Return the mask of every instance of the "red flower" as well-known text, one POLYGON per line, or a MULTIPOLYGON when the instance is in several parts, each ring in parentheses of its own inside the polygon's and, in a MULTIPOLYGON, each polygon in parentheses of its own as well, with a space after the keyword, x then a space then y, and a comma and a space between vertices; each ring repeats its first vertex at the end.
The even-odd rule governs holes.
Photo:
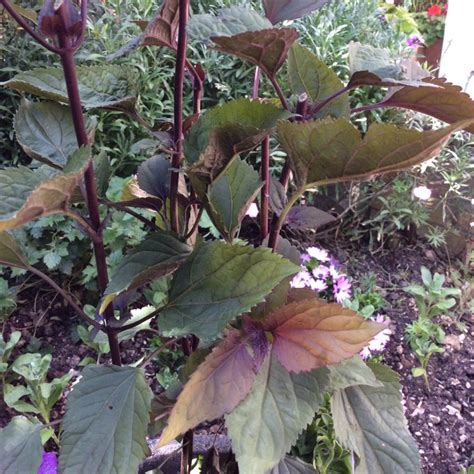
POLYGON ((442 14, 442 10, 440 5, 438 4, 434 4, 436 5, 433 5, 427 9, 428 16, 432 17, 435 16, 439 16, 442 14))
POLYGON ((448 11, 448 4, 446 3, 444 7, 444 11, 443 14, 446 15, 447 15, 448 11))

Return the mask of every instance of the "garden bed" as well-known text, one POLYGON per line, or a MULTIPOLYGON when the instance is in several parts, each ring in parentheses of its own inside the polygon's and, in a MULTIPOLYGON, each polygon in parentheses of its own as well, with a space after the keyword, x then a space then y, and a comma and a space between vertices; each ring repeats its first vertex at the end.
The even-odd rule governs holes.
MULTIPOLYGON (((400 374, 405 402, 406 414, 410 429, 418 444, 425 473, 459 474, 461 466, 469 467, 474 432, 469 399, 474 371, 472 360, 474 349, 472 337, 472 318, 466 313, 456 322, 465 324, 465 331, 459 330, 453 318, 442 315, 441 320, 447 336, 444 354, 436 354, 431 358, 428 368, 431 391, 427 390, 422 377, 414 378, 410 370, 419 363, 404 338, 404 330, 407 323, 417 318, 417 311, 413 299, 401 288, 414 280, 419 280, 419 271, 421 264, 441 273, 446 272, 446 263, 428 248, 421 245, 406 246, 372 255, 365 248, 341 241, 331 243, 330 250, 344 264, 349 274, 355 281, 370 272, 376 275, 378 289, 389 303, 383 311, 390 317, 392 336, 383 355, 383 360, 400 374)), ((42 340, 42 350, 51 350, 53 355, 50 377, 58 377, 72 370, 76 375, 80 371, 79 363, 86 356, 94 356, 94 352, 83 345, 74 342, 72 335, 78 322, 74 316, 58 297, 51 306, 52 293, 34 285, 30 290, 21 294, 19 307, 6 323, 6 334, 14 330, 22 331, 21 343, 16 348, 24 351, 28 343, 35 343, 33 336, 42 340), (28 301, 35 301, 34 306, 28 301)), ((134 340, 123 344, 124 363, 132 363, 144 355, 148 333, 144 331, 138 334, 134 340)), ((0 426, 4 427, 15 413, 3 405, 0 412, 0 426)), ((157 366, 149 365, 146 370, 155 393, 162 390, 153 376, 157 366)), ((64 404, 58 404, 53 415, 55 419, 63 416, 64 404)), ((211 430, 214 436, 217 423, 211 430)), ((311 245, 306 241, 303 246, 311 245)))

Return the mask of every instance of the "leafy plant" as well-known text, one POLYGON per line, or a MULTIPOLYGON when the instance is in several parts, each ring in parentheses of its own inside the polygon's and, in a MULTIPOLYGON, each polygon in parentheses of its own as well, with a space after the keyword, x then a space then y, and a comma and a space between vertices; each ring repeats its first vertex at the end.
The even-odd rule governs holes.
POLYGON ((412 372, 415 377, 423 376, 426 384, 429 390, 429 383, 427 371, 427 366, 430 358, 433 353, 439 353, 445 350, 437 345, 442 343, 445 335, 441 327, 431 319, 436 316, 447 312, 456 305, 456 300, 452 296, 460 296, 461 292, 458 288, 444 288, 445 276, 437 273, 432 275, 428 268, 421 266, 422 285, 412 284, 405 288, 405 291, 413 295, 415 298, 419 314, 418 320, 406 326, 407 339, 412 349, 420 361, 421 367, 413 368, 412 372))
POLYGON ((433 322, 428 319, 420 319, 408 324, 405 330, 407 338, 407 341, 417 357, 421 365, 420 367, 412 368, 412 373, 414 377, 418 377, 423 376, 426 385, 428 389, 430 388, 427 368, 430 358, 434 353, 440 353, 444 352, 444 348, 440 347, 438 344, 442 343, 445 335, 444 331, 438 324, 433 322))
MULTIPOLYGON (((350 309, 320 299, 306 288, 291 288, 290 280, 300 269, 298 251, 279 235, 283 226, 307 220, 308 213, 293 206, 314 189, 329 184, 365 179, 414 166, 434 156, 454 131, 474 128, 474 102, 452 85, 436 79, 418 81, 406 76, 384 51, 358 44, 352 46, 351 78, 345 83, 311 51, 297 43, 298 31, 279 22, 297 19, 318 9, 326 2, 264 0, 265 17, 255 10, 238 7, 212 14, 193 14, 188 21, 189 0, 167 0, 128 49, 157 46, 176 56, 173 89, 173 123, 147 122, 140 113, 137 100, 138 70, 114 64, 76 65, 75 53, 85 40, 88 2, 82 0, 79 12, 72 1, 44 2, 36 29, 6 0, 0 0, 6 10, 39 44, 60 58, 62 68, 45 68, 22 72, 4 82, 3 86, 42 100, 21 103, 15 130, 20 145, 31 158, 42 162, 37 169, 10 168, 0 171, 0 263, 33 273, 56 290, 95 335, 91 340, 108 342, 112 365, 87 365, 69 396, 59 440, 59 471, 78 472, 135 472, 149 451, 146 439, 152 396, 142 367, 122 366, 120 342, 156 319, 159 333, 171 344, 179 341, 187 358, 200 348, 208 354, 190 375, 171 409, 159 446, 184 436, 181 472, 188 474, 192 466, 193 428, 223 416, 241 474, 255 474, 302 464, 285 456, 330 393, 335 435, 345 448, 352 451, 361 472, 420 472, 418 451, 404 421, 397 375, 386 367, 354 357, 386 326, 366 319, 350 309), (72 295, 29 261, 10 232, 38 218, 59 214, 68 217, 89 237, 94 254, 99 297, 93 313, 88 314, 72 295), (111 173, 107 162, 92 146, 96 134, 108 133, 96 128, 91 111, 112 110, 137 122, 155 143, 151 158, 143 162, 116 202, 103 196, 111 173), (202 46, 235 56, 255 67, 252 98, 239 98, 202 111, 204 71, 188 54, 187 36, 200 38, 202 46), (429 113, 450 123, 445 128, 419 132, 381 123, 371 124, 365 134, 351 123, 351 114, 400 105, 429 113), (110 223, 103 209, 117 209, 134 217, 149 232, 109 273, 104 237, 110 223), (350 109, 350 93, 359 87, 397 88, 380 102, 350 109), (145 286, 166 276, 172 280, 159 288, 158 307, 135 307, 145 286), (252 203, 259 203, 257 246, 249 244, 241 224, 252 203), (280 175, 274 176, 280 199, 269 204, 273 145, 285 159, 280 175), (222 238, 202 238, 198 232, 204 211, 222 238), (184 105, 184 89, 189 78, 193 103, 184 105), (260 81, 272 92, 269 99, 259 99, 260 81), (288 83, 282 87, 281 69, 286 63, 288 83), (64 148, 45 147, 44 143, 64 144, 64 148)), ((31 438, 38 446, 38 426, 15 419, 4 429, 20 431, 18 443, 31 438)), ((32 388, 41 385, 49 358, 34 359, 39 375, 22 374, 32 388)), ((51 388, 49 397, 35 401, 48 407, 59 393, 51 388)), ((29 458, 35 466, 41 462, 41 450, 34 449, 29 458)), ((23 461, 9 454, 10 466, 23 461)))
MULTIPOLYGON (((18 375, 24 381, 25 385, 5 383, 3 387, 3 397, 6 405, 20 413, 38 414, 46 424, 50 423, 52 409, 61 397, 64 390, 72 377, 68 374, 54 379, 50 382, 46 381, 52 357, 48 355, 43 356, 36 353, 23 354, 16 358, 11 366, 11 371, 18 375)), ((58 440, 52 431, 51 434, 58 440)))
POLYGON ((412 283, 403 290, 414 296, 417 306, 420 319, 430 319, 436 316, 447 312, 456 305, 456 299, 452 297, 460 297, 461 291, 457 288, 444 288, 445 280, 445 276, 437 273, 432 275, 428 268, 421 266, 422 285, 412 283))

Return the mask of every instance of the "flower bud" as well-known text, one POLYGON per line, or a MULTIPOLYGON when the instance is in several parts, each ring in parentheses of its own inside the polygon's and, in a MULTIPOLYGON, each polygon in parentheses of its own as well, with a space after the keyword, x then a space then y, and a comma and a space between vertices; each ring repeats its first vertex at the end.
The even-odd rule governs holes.
POLYGON ((39 30, 46 36, 53 38, 65 35, 74 41, 79 36, 82 28, 82 20, 78 11, 71 0, 45 0, 44 4, 40 11, 38 22, 39 30))

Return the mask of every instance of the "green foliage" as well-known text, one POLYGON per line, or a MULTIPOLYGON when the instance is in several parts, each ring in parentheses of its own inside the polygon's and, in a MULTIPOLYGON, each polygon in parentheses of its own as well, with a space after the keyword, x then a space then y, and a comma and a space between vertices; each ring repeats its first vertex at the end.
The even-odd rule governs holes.
MULTIPOLYGON (((314 472, 311 467, 285 456, 330 394, 334 427, 325 419, 329 457, 315 454, 317 466, 329 470, 335 456, 347 468, 347 453, 335 440, 356 454, 358 472, 419 472, 419 459, 402 412, 398 379, 387 367, 365 364, 355 356, 384 326, 365 319, 350 308, 316 299, 314 291, 290 288, 289 277, 300 270, 298 251, 279 236, 283 224, 305 229, 333 219, 321 210, 311 217, 304 206, 295 206, 306 191, 329 184, 366 179, 418 165, 436 155, 452 132, 474 127, 474 103, 447 82, 430 80, 415 84, 402 75, 387 50, 352 43, 350 63, 333 72, 321 51, 294 45, 299 35, 297 28, 266 26, 312 13, 327 2, 311 0, 268 0, 245 11, 234 9, 191 16, 189 58, 176 40, 178 2, 166 0, 147 26, 143 17, 151 17, 154 4, 146 0, 126 2, 146 30, 134 40, 127 38, 129 25, 120 19, 124 1, 93 5, 97 20, 90 27, 93 38, 74 59, 73 48, 62 48, 64 41, 75 44, 82 21, 68 0, 59 6, 45 3, 38 29, 53 38, 59 35, 62 67, 40 67, 21 72, 1 83, 6 87, 53 102, 25 102, 17 116, 18 142, 33 159, 45 162, 40 168, 11 168, 0 172, 2 205, 0 229, 36 228, 36 240, 45 236, 44 224, 30 224, 41 216, 50 219, 51 229, 58 229, 49 215, 61 213, 74 221, 74 232, 66 237, 69 224, 59 224, 64 247, 49 239, 50 254, 39 251, 36 258, 52 269, 59 269, 72 241, 78 247, 68 271, 80 273, 82 284, 97 279, 98 286, 78 304, 77 299, 36 268, 9 233, 0 238, 0 262, 31 272, 53 286, 84 321, 76 330, 81 341, 101 355, 110 350, 113 365, 88 364, 69 396, 59 440, 61 472, 134 473, 148 452, 146 436, 152 397, 143 369, 159 352, 168 365, 160 368, 155 375, 162 385, 183 388, 159 417, 169 417, 159 443, 163 444, 223 415, 241 473, 314 472), (350 104, 372 96, 352 90, 364 88, 398 87, 382 104, 424 110, 449 123, 442 129, 419 131, 379 123, 359 127, 350 120, 350 104), (266 187, 260 195, 258 235, 241 232, 244 217, 264 182, 279 171, 285 157, 285 175, 270 210, 266 187), (159 334, 158 347, 132 366, 121 367, 121 344, 143 330, 159 334), (233 88, 224 94, 212 92, 213 71, 204 71, 213 58, 224 75, 232 71, 234 85, 255 73, 241 59, 259 68, 267 76, 250 83, 233 88), (117 45, 104 33, 115 14, 119 15, 111 27, 124 46, 105 63, 107 48, 117 45), (165 359, 165 348, 181 344, 188 359, 165 359), (94 250, 94 265, 91 261, 78 231, 88 236, 94 250), (87 119, 97 123, 95 145, 87 134, 87 119), (290 84, 281 82, 285 61, 290 84), (113 169, 128 177, 108 179, 113 169), (142 295, 154 304, 142 307, 142 295), (240 59, 222 60, 226 52, 240 59), (220 99, 240 96, 217 106, 220 99), (83 60, 75 75, 75 59, 83 60), (64 22, 78 18, 74 28, 64 22), (69 15, 60 15, 63 8, 70 8, 69 15), (252 90, 252 100, 241 98, 252 90), (255 151, 262 143, 260 159, 255 151)), ((12 364, 11 371, 23 378, 26 384, 4 383, 5 401, 11 408, 40 415, 47 424, 69 376, 46 382, 51 355, 23 354, 12 364)), ((352 34, 344 35, 345 44, 332 47, 331 38, 354 25, 355 14, 342 26, 336 18, 341 8, 350 13, 364 2, 344 0, 325 12, 331 21, 322 21, 321 12, 297 26, 309 44, 311 26, 334 57, 346 54, 352 34)), ((368 291, 353 301, 367 316, 383 302, 368 291)), ((16 335, 8 347, 4 343, 5 369, 16 335)), ((192 455, 185 441, 182 460, 192 455)), ((433 276, 430 285, 442 288, 433 276)), ((190 471, 183 461, 182 472, 190 471)))
POLYGON ((15 416, 5 428, 0 429, 0 469, 2 473, 9 474, 15 474, 20 472, 29 473, 38 472, 42 458, 42 448, 40 432, 42 428, 41 424, 29 420, 23 416, 15 416))
POLYGON ((438 273, 432 275, 428 268, 421 266, 422 285, 416 284, 411 284, 403 289, 415 297, 420 319, 430 319, 435 316, 449 312, 456 304, 455 296, 460 297, 461 291, 456 288, 444 288, 445 276, 438 273))
POLYGON ((413 15, 416 24, 418 29, 421 35, 426 46, 430 46, 434 44, 438 39, 442 39, 444 37, 444 33, 446 22, 446 16, 444 15, 429 16, 427 12, 418 12, 413 15))
POLYGON ((105 472, 129 473, 137 470, 140 462, 148 451, 145 435, 148 422, 152 394, 145 380, 143 371, 132 367, 90 366, 83 370, 82 377, 68 398, 68 409, 64 420, 59 461, 61 472, 68 473, 80 471, 97 472, 98 467, 105 472))

